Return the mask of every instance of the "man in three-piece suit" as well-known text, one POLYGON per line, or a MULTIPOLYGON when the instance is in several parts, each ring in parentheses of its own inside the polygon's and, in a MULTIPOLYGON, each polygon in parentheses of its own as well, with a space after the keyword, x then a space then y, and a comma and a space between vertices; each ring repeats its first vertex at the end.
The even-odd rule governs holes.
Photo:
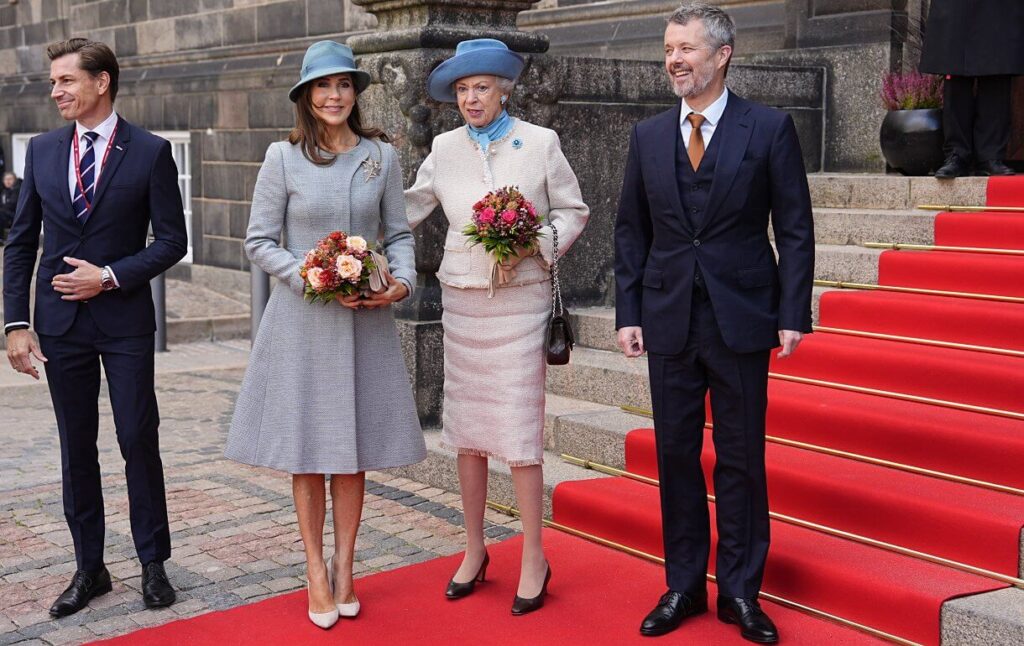
POLYGON ((794 124, 787 114, 748 101, 726 90, 725 77, 733 49, 735 26, 723 10, 700 2, 681 7, 671 16, 665 34, 666 69, 680 104, 635 126, 632 134, 615 231, 616 323, 619 345, 627 357, 638 357, 647 351, 658 455, 668 591, 641 624, 641 634, 653 636, 671 632, 684 618, 707 611, 706 577, 710 546, 709 514, 701 460, 706 394, 710 390, 717 461, 714 472, 718 542, 716 570, 718 618, 739 625, 743 638, 765 644, 778 641, 778 631, 757 602, 769 543, 769 521, 764 456, 768 369, 771 349, 781 344, 780 358, 790 355, 810 327, 814 252, 813 221, 807 180, 794 124), (777 262, 768 235, 769 215, 778 251, 777 262))
POLYGON ((94 597, 111 590, 111 577, 104 564, 104 514, 97 444, 101 361, 106 374, 118 442, 125 464, 132 535, 142 567, 142 596, 147 607, 164 607, 176 600, 162 563, 170 557, 170 537, 158 437, 159 418, 154 388, 154 310, 149 281, 175 264, 187 251, 187 236, 176 170, 169 143, 121 119, 113 109, 120 69, 112 51, 102 43, 75 38, 49 45, 51 94, 62 117, 75 123, 31 139, 27 152, 23 184, 4 256, 4 309, 9 361, 15 370, 39 378, 33 359, 43 362, 57 419, 61 453, 64 510, 75 548, 77 568, 71 583, 49 610, 57 618, 79 611, 94 597), (29 316, 30 286, 42 228, 45 233, 36 281, 34 319, 29 316), (147 231, 151 225, 154 241, 147 247, 147 231))

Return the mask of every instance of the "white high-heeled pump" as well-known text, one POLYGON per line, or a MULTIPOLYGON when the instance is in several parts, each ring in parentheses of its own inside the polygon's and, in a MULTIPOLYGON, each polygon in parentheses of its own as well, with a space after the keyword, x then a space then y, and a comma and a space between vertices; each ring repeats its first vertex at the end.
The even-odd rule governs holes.
MULTIPOLYGON (((337 607, 332 610, 327 612, 317 613, 308 610, 308 616, 311 622, 317 626, 325 630, 330 628, 338 621, 340 614, 337 607)), ((333 596, 333 573, 329 563, 327 569, 327 574, 329 586, 333 596)), ((308 576, 307 578, 307 594, 309 589, 308 576)))
MULTIPOLYGON (((337 603, 336 607, 340 616, 347 618, 354 618, 359 614, 361 607, 359 600, 357 598, 356 601, 349 603, 337 603)), ((328 563, 328 567, 332 577, 333 575, 333 555, 328 563)))

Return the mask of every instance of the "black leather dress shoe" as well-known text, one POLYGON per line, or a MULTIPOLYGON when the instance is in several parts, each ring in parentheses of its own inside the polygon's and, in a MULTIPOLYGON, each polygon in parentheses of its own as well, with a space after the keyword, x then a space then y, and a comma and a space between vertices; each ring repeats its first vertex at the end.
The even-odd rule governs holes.
POLYGON ((934 173, 934 177, 942 179, 950 179, 958 177, 966 176, 970 174, 970 168, 967 162, 956 153, 951 153, 946 159, 943 165, 934 173))
POLYGON ((448 600, 456 600, 466 597, 474 591, 477 582, 482 582, 485 580, 486 572, 489 562, 489 555, 485 550, 485 555, 480 567, 474 578, 467 582, 458 583, 453 579, 450 580, 446 590, 445 595, 448 600))
POLYGON ((76 571, 70 585, 57 599, 48 611, 52 617, 64 617, 75 613, 85 607, 92 598, 108 593, 112 590, 110 574, 104 566, 101 570, 94 572, 89 572, 82 570, 76 571))
POLYGON ((753 642, 769 644, 778 642, 779 638, 777 628, 771 620, 764 612, 756 599, 728 598, 719 596, 717 602, 719 619, 726 623, 739 625, 742 638, 753 642))
POLYGON ((706 593, 690 595, 670 590, 661 597, 657 606, 647 616, 643 621, 640 628, 640 633, 645 636, 658 636, 666 634, 676 629, 684 619, 707 612, 708 606, 706 593))
POLYGON ((979 176, 1011 176, 1016 174, 1015 171, 1008 166, 1003 161, 997 160, 979 162, 975 170, 975 174, 979 176))
POLYGON ((152 562, 143 566, 142 583, 142 590, 144 603, 147 608, 160 608, 172 605, 176 599, 176 594, 167 577, 163 564, 159 562, 152 562))

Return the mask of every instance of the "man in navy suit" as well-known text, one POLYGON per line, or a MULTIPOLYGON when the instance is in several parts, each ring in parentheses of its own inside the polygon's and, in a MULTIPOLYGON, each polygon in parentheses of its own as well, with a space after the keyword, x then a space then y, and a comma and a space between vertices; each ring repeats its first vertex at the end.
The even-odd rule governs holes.
POLYGON ((632 134, 616 225, 616 323, 619 345, 627 357, 638 357, 647 351, 657 445, 668 591, 640 626, 643 635, 662 635, 675 629, 684 618, 707 611, 706 577, 710 546, 710 525, 701 457, 705 418, 705 397, 710 389, 717 463, 714 472, 718 542, 716 565, 718 618, 739 625, 744 638, 765 644, 778 641, 778 631, 757 602, 770 538, 764 455, 768 368, 771 349, 781 344, 780 358, 791 354, 810 327, 814 252, 813 222, 808 186, 794 123, 787 114, 745 100, 727 90, 725 79, 733 49, 735 26, 728 13, 702 2, 681 7, 671 17, 665 33, 666 70, 681 104, 636 125, 632 134), (768 235, 769 217, 778 253, 777 262, 768 235))
POLYGON ((49 610, 56 618, 78 612, 91 598, 111 591, 111 579, 103 560, 105 526, 97 442, 101 361, 106 375, 118 442, 125 464, 132 535, 142 567, 143 597, 146 607, 164 607, 176 600, 162 563, 170 557, 170 537, 158 437, 159 418, 154 388, 154 310, 149 281, 175 264, 186 254, 187 236, 176 168, 169 143, 121 119, 112 108, 118 87, 119 64, 111 50, 101 43, 75 38, 49 45, 51 94, 62 117, 73 124, 33 138, 27 150, 23 184, 4 256, 4 307, 8 357, 13 369, 39 379, 33 359, 44 363, 60 437, 64 509, 76 552, 77 568, 71 583, 49 610), (42 228, 45 233, 36 281, 34 319, 29 316, 30 286, 42 228), (150 225, 155 241, 146 245, 150 225))

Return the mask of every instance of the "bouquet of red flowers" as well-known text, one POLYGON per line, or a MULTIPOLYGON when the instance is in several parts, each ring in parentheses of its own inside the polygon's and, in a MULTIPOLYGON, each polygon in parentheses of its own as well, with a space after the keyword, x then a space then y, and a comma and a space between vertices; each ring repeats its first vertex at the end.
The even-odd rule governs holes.
POLYGON ((338 294, 367 296, 371 293, 382 292, 388 287, 385 277, 388 267, 386 256, 368 248, 367 240, 359 236, 350 236, 340 231, 335 231, 319 241, 306 255, 299 272, 305 283, 305 297, 308 301, 328 303, 334 300, 338 294))
POLYGON ((503 263, 520 248, 531 251, 535 251, 542 219, 537 213, 531 202, 524 197, 517 187, 509 186, 490 192, 473 206, 472 222, 463 229, 463 233, 471 239, 472 245, 483 244, 487 252, 493 256, 498 264, 503 263))

